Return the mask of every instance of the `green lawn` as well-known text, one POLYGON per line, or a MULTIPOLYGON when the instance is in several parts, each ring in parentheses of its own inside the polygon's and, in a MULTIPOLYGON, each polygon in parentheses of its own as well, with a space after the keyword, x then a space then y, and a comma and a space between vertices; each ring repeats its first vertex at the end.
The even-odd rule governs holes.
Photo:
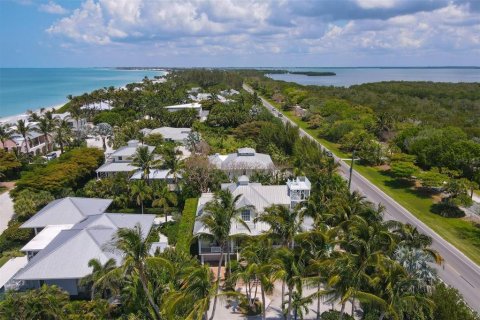
POLYGON ((434 202, 430 196, 424 195, 409 186, 399 183, 391 177, 378 169, 372 167, 368 167, 355 164, 354 169, 385 192, 441 236, 452 244, 478 264, 480 264, 480 228, 475 226, 470 222, 456 218, 445 218, 431 212, 430 210, 431 206, 434 202))
MULTIPOLYGON (((480 265, 480 227, 475 226, 473 223, 457 218, 445 218, 431 212, 431 207, 434 202, 430 196, 422 194, 410 186, 402 184, 383 172, 379 169, 372 167, 363 166, 356 163, 354 169, 386 193, 441 236, 456 247, 476 263, 480 265)), ((275 102, 268 100, 273 105, 280 111, 316 139, 340 158, 348 158, 351 156, 339 150, 339 145, 318 137, 318 130, 308 129, 306 123, 297 117, 291 112, 282 111, 275 102)))

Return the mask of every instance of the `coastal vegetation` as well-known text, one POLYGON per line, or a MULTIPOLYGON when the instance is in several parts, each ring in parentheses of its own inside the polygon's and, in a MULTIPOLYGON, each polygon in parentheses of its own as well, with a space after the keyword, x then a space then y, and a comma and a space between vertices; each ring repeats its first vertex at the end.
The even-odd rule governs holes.
POLYGON ((475 261, 480 262, 478 235, 480 231, 475 215, 465 217, 465 212, 458 207, 469 207, 472 203, 471 198, 480 181, 478 162, 480 158, 479 128, 480 122, 478 84, 468 84, 388 82, 359 85, 348 88, 307 86, 273 80, 263 76, 249 74, 248 83, 301 127, 342 158, 351 158, 353 151, 358 161, 354 167, 362 174, 475 261))
MULTIPOLYGON (((125 258, 120 262, 91 260, 92 274, 81 281, 91 292, 90 301, 75 301, 57 287, 46 286, 22 293, 8 292, 0 299, 0 317, 15 319, 33 318, 44 319, 211 319, 220 313, 219 298, 245 315, 257 315, 265 319, 267 310, 266 296, 272 296, 273 290, 282 290, 280 308, 285 319, 300 319, 315 312, 316 319, 351 319, 355 316, 364 319, 456 319, 477 320, 479 316, 469 309, 455 290, 444 285, 438 278, 432 265, 441 263, 441 257, 430 247, 432 240, 410 225, 383 220, 384 209, 369 202, 356 192, 350 192, 346 183, 336 172, 337 166, 332 158, 312 141, 300 136, 298 128, 283 123, 264 109, 258 95, 249 94, 241 89, 244 76, 263 95, 277 101, 276 105, 317 136, 339 146, 338 152, 350 153, 356 151, 364 168, 375 170, 378 165, 384 165, 390 180, 417 188, 415 184, 422 176, 422 190, 433 192, 447 179, 449 193, 444 197, 455 206, 466 201, 464 183, 476 181, 468 162, 459 168, 456 159, 429 159, 440 152, 430 145, 438 140, 445 149, 459 143, 452 152, 467 150, 469 155, 474 130, 462 132, 458 130, 420 133, 426 128, 422 122, 419 130, 404 136, 409 142, 403 149, 397 139, 412 120, 390 124, 386 118, 380 121, 376 110, 334 95, 328 98, 314 95, 318 89, 271 81, 253 72, 191 69, 171 72, 161 84, 146 79, 141 83, 127 85, 126 90, 102 89, 80 97, 72 97, 67 109, 77 108, 95 127, 94 132, 103 140, 102 145, 112 144, 116 148, 135 138, 156 147, 152 154, 147 148, 138 148, 133 161, 141 170, 141 180, 132 181, 127 173, 96 180, 93 173, 103 160, 103 150, 82 147, 82 134, 71 134, 64 142, 68 149, 58 159, 38 164, 25 164, 13 192, 16 214, 8 230, 0 236, 0 250, 6 258, 34 235, 27 229, 18 229, 19 225, 53 199, 70 195, 113 199, 112 210, 119 212, 154 213, 171 220, 152 230, 149 236, 143 236, 140 226, 130 229, 120 229, 109 244, 112 250, 120 250, 125 258), (236 198, 227 190, 221 190, 220 184, 228 181, 227 176, 208 162, 208 154, 233 152, 240 147, 249 147, 270 154, 278 170, 275 174, 255 174, 250 179, 265 184, 282 184, 290 177, 306 175, 313 186, 309 199, 297 208, 270 206, 254 222, 270 225, 270 230, 258 236, 243 235, 238 249, 238 260, 230 258, 211 266, 199 263, 196 241, 192 234, 196 216, 198 196, 203 192, 214 192, 214 200, 206 204, 202 218, 223 251, 229 250, 231 221, 243 224, 236 198), (164 109, 165 105, 188 102, 188 90, 198 86, 201 91, 214 93, 233 88, 241 91, 226 105, 214 99, 204 102, 210 112, 205 122, 200 122, 187 112, 172 116, 164 109), (187 146, 192 156, 184 160, 176 153, 175 145, 158 137, 145 137, 139 130, 161 126, 191 126, 199 135, 190 137, 187 146), (175 178, 174 188, 150 179, 148 173, 157 168, 167 169, 175 178), (166 235, 172 248, 150 255, 151 244, 158 238, 158 231, 166 235), (107 111, 81 109, 82 105, 108 101, 113 107, 107 111), (305 117, 294 117, 294 104, 299 104, 308 111, 305 117), (326 304, 336 307, 337 311, 326 310, 326 304)), ((14 175, 18 167, 10 166, 8 174, 14 175)))

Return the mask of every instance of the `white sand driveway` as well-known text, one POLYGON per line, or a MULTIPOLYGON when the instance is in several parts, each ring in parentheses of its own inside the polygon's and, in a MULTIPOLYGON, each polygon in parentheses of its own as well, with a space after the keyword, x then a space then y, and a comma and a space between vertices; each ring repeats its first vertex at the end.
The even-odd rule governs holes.
POLYGON ((10 197, 9 192, 4 192, 4 193, 0 195, 0 235, 8 227, 8 223, 14 214, 13 203, 12 199, 10 197))

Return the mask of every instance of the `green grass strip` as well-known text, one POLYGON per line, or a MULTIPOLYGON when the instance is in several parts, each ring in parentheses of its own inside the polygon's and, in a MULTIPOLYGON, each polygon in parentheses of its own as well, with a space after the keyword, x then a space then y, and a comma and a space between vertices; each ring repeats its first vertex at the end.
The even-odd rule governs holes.
POLYGON ((190 251, 190 247, 193 236, 193 230, 195 221, 198 198, 190 198, 185 201, 184 211, 183 210, 178 229, 176 250, 181 251, 188 254, 190 251))

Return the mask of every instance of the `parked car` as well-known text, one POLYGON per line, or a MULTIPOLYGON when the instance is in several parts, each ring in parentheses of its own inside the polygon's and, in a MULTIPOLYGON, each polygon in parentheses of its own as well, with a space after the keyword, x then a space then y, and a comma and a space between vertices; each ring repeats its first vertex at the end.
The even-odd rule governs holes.
POLYGON ((45 157, 46 160, 49 161, 57 158, 57 154, 56 152, 52 152, 48 154, 45 157))

